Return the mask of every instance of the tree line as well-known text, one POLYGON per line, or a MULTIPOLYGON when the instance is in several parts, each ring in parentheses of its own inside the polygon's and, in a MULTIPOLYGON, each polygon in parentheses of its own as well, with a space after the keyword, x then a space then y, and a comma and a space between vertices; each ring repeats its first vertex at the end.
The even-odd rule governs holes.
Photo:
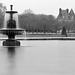
POLYGON ((60 22, 52 15, 39 14, 37 15, 33 13, 29 12, 31 13, 27 12, 29 13, 24 13, 19 15, 19 17, 20 27, 26 29, 27 32, 42 32, 46 33, 47 32, 56 33, 61 30, 62 30, 63 27, 65 27, 68 32, 73 31, 74 33, 75 27, 75 21, 67 22, 69 21, 64 21, 60 22))
POLYGON ((59 31, 59 28, 58 23, 53 15, 42 15, 44 14, 38 15, 34 14, 30 13, 31 14, 27 13, 29 14, 23 14, 19 15, 19 17, 20 27, 26 29, 27 32, 45 32, 43 33, 48 32, 57 32, 58 29, 59 31))

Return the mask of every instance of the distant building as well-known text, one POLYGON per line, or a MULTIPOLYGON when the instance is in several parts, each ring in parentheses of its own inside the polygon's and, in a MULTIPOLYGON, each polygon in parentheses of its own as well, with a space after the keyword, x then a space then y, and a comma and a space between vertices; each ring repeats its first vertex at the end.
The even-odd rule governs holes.
POLYGON ((69 9, 63 10, 60 8, 59 11, 59 13, 57 17, 57 20, 61 22, 62 21, 74 21, 75 17, 75 15, 73 10, 72 8, 69 12, 69 9))

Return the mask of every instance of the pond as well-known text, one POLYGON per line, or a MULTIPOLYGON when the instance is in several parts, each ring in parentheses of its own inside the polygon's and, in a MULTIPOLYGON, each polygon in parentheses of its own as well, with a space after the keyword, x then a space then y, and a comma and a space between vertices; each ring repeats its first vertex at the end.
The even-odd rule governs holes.
MULTIPOLYGON (((0 71, 0 75, 74 75, 75 73, 75 41, 59 41, 47 40, 43 41, 45 40, 39 41, 41 40, 36 41, 32 41, 28 40, 30 41, 23 40, 22 42, 21 40, 21 46, 19 47, 6 47, 0 46, 0 71)), ((1 45, 2 41, 0 41, 0 45, 1 45)))

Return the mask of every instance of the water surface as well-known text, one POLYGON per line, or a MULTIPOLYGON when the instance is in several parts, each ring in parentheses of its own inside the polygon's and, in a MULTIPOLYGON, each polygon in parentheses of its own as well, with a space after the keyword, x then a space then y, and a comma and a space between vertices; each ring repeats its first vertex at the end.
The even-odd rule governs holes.
MULTIPOLYGON (((75 41, 52 41, 47 40, 45 41, 21 41, 21 46, 19 47, 6 47, 0 46, 0 75, 74 75, 75 73, 75 41)), ((2 40, 0 43, 1 46, 2 42, 2 40)))

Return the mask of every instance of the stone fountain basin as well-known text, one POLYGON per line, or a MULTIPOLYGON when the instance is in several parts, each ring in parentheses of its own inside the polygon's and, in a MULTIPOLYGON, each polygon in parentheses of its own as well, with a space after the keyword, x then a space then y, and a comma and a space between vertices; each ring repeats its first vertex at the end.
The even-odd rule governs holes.
POLYGON ((25 29, 19 28, 2 28, 1 30, 0 28, 0 33, 3 34, 8 35, 13 33, 15 35, 22 35, 20 34, 24 33, 25 29))

